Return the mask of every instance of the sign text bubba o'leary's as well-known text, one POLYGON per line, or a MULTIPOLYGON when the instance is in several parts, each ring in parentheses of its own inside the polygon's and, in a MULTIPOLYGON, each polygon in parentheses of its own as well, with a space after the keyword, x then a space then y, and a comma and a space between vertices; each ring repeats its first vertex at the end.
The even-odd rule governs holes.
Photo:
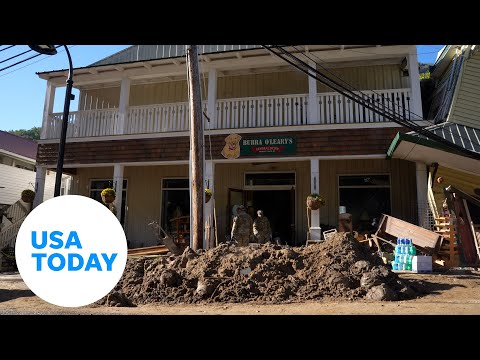
POLYGON ((247 155, 261 155, 292 155, 296 153, 296 138, 292 136, 270 136, 268 137, 242 138, 240 142, 240 155, 246 156, 247 155))

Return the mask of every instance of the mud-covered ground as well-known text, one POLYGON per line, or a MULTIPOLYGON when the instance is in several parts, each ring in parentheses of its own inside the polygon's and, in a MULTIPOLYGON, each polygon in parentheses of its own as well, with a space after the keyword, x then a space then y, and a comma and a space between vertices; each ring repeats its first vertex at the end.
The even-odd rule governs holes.
POLYGON ((214 303, 238 303, 250 301, 272 304, 322 299, 337 300, 402 300, 414 298, 422 290, 404 282, 369 249, 343 233, 339 233, 327 241, 305 247, 294 248, 270 244, 245 247, 230 246, 225 244, 210 250, 196 252, 188 248, 179 256, 170 256, 130 258, 121 279, 112 292, 96 304, 111 306, 132 306, 152 303, 169 304, 214 303))
POLYGON ((385 314, 480 314, 480 273, 478 268, 462 268, 439 271, 430 274, 394 273, 369 248, 340 234, 327 242, 298 248, 290 248, 267 245, 257 248, 240 248, 223 245, 208 251, 195 252, 188 250, 180 256, 171 256, 136 258, 129 258, 124 274, 114 290, 96 303, 78 308, 63 308, 47 303, 31 292, 18 275, 10 276, 0 276, 0 315, 11 314, 113 314, 117 315, 242 314, 368 314, 372 315, 385 314))

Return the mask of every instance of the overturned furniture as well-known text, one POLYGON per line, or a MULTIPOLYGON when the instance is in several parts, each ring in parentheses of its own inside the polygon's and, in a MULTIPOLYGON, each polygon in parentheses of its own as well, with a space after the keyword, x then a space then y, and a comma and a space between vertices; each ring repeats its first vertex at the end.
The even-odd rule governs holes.
POLYGON ((390 215, 382 214, 377 231, 368 238, 367 239, 370 244, 373 239, 379 251, 382 251, 381 246, 381 242, 385 242, 395 246, 397 243, 397 238, 410 238, 416 249, 425 254, 434 256, 437 253, 441 246, 443 239, 442 235, 437 233, 394 217, 390 215))

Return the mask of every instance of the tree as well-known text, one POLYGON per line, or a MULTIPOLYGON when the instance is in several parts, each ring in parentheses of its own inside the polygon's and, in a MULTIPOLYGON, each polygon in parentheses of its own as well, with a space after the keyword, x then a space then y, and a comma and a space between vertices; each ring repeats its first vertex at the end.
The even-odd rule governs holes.
POLYGON ((40 132, 41 128, 39 127, 32 127, 32 128, 28 130, 24 129, 16 130, 12 130, 8 131, 9 133, 22 137, 34 140, 39 140, 40 138, 40 132))

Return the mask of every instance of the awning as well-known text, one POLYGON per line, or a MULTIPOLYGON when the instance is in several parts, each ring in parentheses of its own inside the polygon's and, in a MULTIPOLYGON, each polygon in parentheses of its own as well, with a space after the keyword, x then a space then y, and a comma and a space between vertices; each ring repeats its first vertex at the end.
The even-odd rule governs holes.
POLYGON ((459 152, 458 153, 446 146, 436 141, 421 137, 417 135, 402 133, 397 133, 390 146, 387 152, 387 158, 396 158, 405 160, 430 164, 435 162, 442 166, 478 175, 480 174, 480 161, 466 156, 459 152))

